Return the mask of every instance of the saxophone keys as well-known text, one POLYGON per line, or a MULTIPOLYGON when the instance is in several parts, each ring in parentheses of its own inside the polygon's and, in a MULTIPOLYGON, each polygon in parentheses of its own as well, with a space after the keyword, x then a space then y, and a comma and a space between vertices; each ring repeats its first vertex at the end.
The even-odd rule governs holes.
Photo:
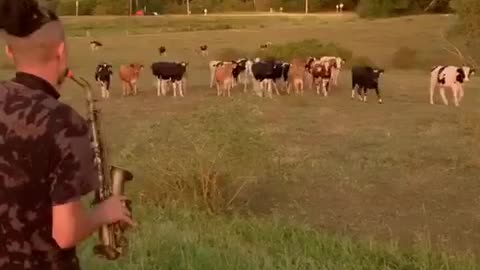
POLYGON ((113 260, 117 259, 120 255, 121 253, 117 250, 109 246, 101 245, 95 245, 93 249, 94 254, 98 256, 99 257, 104 258, 109 260, 113 260))

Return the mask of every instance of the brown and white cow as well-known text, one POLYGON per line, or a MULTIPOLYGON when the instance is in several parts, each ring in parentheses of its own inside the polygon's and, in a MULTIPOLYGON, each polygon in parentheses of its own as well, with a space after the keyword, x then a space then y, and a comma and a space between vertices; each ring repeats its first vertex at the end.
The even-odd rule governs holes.
POLYGON ((340 57, 330 56, 324 56, 320 58, 321 63, 322 62, 326 62, 327 61, 330 63, 332 75, 331 73, 331 82, 335 87, 338 86, 338 80, 342 66, 344 63, 345 65, 345 60, 340 57))
POLYGON ((134 63, 132 63, 127 65, 125 64, 120 66, 119 71, 119 76, 122 82, 123 97, 124 96, 129 95, 133 92, 134 95, 136 95, 138 90, 137 88, 137 84, 140 74, 144 67, 142 64, 134 63))
POLYGON ((471 76, 475 73, 475 69, 469 66, 464 66, 460 67, 456 66, 436 66, 431 69, 430 90, 430 104, 434 104, 433 97, 436 87, 440 85, 440 94, 443 101, 445 105, 448 105, 448 101, 445 95, 445 88, 450 88, 452 91, 455 106, 458 106, 464 95, 464 91, 463 86, 464 82, 468 82, 471 76))
POLYGON ((307 73, 306 69, 307 63, 306 61, 298 58, 294 58, 291 62, 291 65, 289 71, 288 77, 287 94, 290 94, 290 91, 292 84, 296 95, 299 94, 303 95, 304 91, 305 77, 307 73))
POLYGON ((233 71, 236 67, 238 65, 234 62, 219 62, 221 63, 217 63, 214 74, 217 90, 217 96, 221 96, 220 95, 224 96, 227 94, 229 98, 231 94, 230 92, 233 86, 233 82, 234 78, 233 75, 233 71))
POLYGON ((328 96, 329 89, 331 77, 331 71, 332 67, 329 61, 325 61, 323 62, 319 60, 314 60, 307 66, 307 70, 309 70, 312 75, 313 79, 313 84, 315 85, 317 94, 319 95, 320 93, 320 86, 321 84, 323 94, 324 96, 328 96))

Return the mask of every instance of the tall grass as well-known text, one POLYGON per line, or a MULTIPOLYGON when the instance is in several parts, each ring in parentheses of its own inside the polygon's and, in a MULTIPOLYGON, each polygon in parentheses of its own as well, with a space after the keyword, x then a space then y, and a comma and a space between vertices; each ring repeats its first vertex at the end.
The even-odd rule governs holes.
POLYGON ((152 201, 165 205, 179 204, 185 207, 192 207, 214 213, 223 212, 231 208, 237 198, 248 186, 264 179, 274 164, 275 150, 272 146, 260 127, 258 118, 259 108, 240 99, 219 104, 203 106, 192 114, 165 118, 149 127, 146 131, 142 130, 135 138, 136 143, 124 151, 128 164, 139 172, 145 197, 152 201))
POLYGON ((293 224, 277 219, 269 221, 257 218, 229 218, 208 216, 194 212, 175 209, 168 211, 157 208, 149 207, 138 209, 141 226, 139 230, 130 234, 129 250, 126 256, 115 262, 100 261, 92 256, 90 243, 81 248, 81 260, 85 269, 157 270, 171 269, 180 270, 186 269, 207 270, 260 270, 325 269, 338 270, 371 269, 440 270, 438 269, 462 270, 479 269, 471 258, 453 259, 441 254, 434 254, 427 249, 406 251, 399 251, 395 245, 378 246, 373 243, 354 242, 345 237, 328 235, 318 232, 307 227, 293 224))

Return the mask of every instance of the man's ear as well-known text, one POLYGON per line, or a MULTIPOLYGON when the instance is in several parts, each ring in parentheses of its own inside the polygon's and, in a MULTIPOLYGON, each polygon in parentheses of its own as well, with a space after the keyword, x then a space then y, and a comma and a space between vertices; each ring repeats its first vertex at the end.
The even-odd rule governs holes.
POLYGON ((58 58, 66 57, 65 47, 65 43, 63 41, 58 45, 56 53, 58 58))
POLYGON ((8 57, 12 60, 13 60, 13 53, 11 49, 8 45, 5 45, 5 52, 8 57))

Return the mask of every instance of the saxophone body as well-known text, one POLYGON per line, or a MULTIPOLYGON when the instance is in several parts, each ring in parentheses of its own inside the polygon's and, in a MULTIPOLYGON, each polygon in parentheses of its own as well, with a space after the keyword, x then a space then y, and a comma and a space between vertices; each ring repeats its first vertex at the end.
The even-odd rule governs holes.
MULTIPOLYGON (((100 121, 98 119, 98 112, 95 107, 90 84, 84 78, 80 77, 81 82, 73 76, 70 70, 67 70, 66 76, 71 79, 85 90, 87 107, 88 121, 91 127, 92 137, 92 142, 95 154, 95 160, 98 170, 98 178, 101 186, 95 192, 94 204, 99 203, 107 199, 113 195, 124 195, 125 187, 125 183, 133 179, 133 174, 126 169, 115 166, 110 166, 109 171, 104 161, 106 154, 99 130, 100 121)), ((116 223, 102 226, 98 232, 98 236, 100 243, 94 246, 93 251, 95 255, 110 260, 115 260, 121 255, 125 253, 128 246, 128 242, 124 235, 127 226, 124 226, 120 223, 116 223)), ((132 211, 131 206, 131 201, 127 200, 125 203, 130 212, 132 211)))

